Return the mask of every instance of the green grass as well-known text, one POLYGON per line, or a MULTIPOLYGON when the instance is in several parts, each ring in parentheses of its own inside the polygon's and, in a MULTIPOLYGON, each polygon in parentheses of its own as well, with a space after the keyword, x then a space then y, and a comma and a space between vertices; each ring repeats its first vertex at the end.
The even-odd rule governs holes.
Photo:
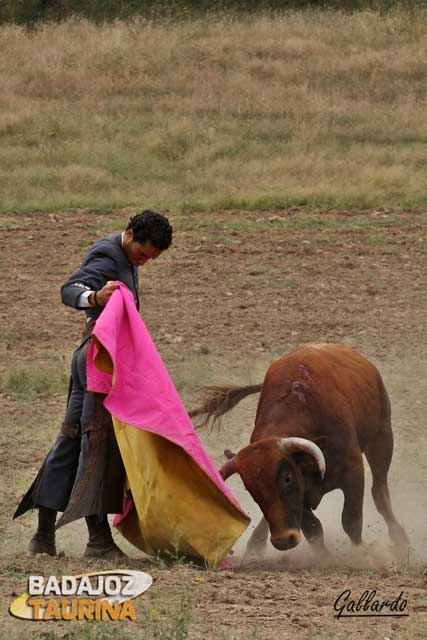
POLYGON ((160 619, 157 610, 153 609, 147 612, 144 621, 148 633, 153 640, 186 640, 189 636, 189 631, 191 619, 191 606, 184 598, 180 604, 179 609, 170 616, 165 619, 160 619))
MULTIPOLYGON (((30 636, 35 640, 127 640, 131 640, 132 636, 130 632, 121 626, 106 622, 87 622, 81 623, 78 627, 71 629, 67 625, 67 630, 57 630, 49 627, 42 629, 36 627, 30 636)), ((20 637, 18 633, 14 634, 9 631, 8 638, 14 640, 20 637)), ((2 637, 6 638, 6 635, 2 637)), ((37 625, 37 623, 32 624, 37 625)))
POLYGON ((38 396, 48 395, 54 393, 62 393, 67 390, 69 377, 64 371, 57 368, 53 369, 42 369, 39 367, 30 366, 26 367, 18 367, 6 374, 0 384, 0 391, 21 400, 31 400, 38 396))
POLYGON ((48 211, 85 207, 100 210, 145 206, 186 211, 196 209, 276 209, 306 205, 325 207, 418 207, 426 205, 425 152, 427 141, 426 61, 424 47, 427 11, 421 9, 408 12, 395 10, 383 15, 371 11, 351 14, 317 10, 270 15, 261 13, 249 17, 211 16, 175 22, 130 21, 98 26, 76 19, 60 24, 45 24, 32 31, 13 25, 0 27, 0 86, 0 211, 48 211))

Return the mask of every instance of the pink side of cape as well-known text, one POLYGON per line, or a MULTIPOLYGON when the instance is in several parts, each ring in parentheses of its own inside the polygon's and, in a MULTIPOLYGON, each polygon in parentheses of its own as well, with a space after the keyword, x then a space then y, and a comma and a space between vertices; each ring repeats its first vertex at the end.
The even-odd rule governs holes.
MULTIPOLYGON (((215 465, 206 452, 152 339, 143 321, 136 308, 132 294, 126 286, 120 283, 119 288, 114 292, 104 310, 98 319, 93 333, 108 352, 114 365, 115 381, 113 386, 111 375, 98 369, 94 362, 97 348, 93 341, 90 347, 87 360, 87 371, 88 387, 90 391, 108 394, 104 404, 112 416, 137 428, 144 429, 157 434, 173 442, 184 449, 215 484, 236 507, 244 513, 236 499, 221 477, 215 465)), ((126 516, 131 508, 131 504, 125 504, 124 513, 115 520, 115 524, 126 516)))

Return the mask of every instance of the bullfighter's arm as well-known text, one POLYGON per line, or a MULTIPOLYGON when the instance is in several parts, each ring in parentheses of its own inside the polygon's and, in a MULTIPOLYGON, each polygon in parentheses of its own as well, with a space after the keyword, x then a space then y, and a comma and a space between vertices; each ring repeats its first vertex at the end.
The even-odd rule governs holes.
POLYGON ((83 264, 69 279, 61 288, 61 300, 66 305, 78 309, 83 309, 88 306, 81 297, 81 293, 99 291, 108 281, 117 280, 118 268, 115 259, 110 255, 97 253, 92 257, 88 258, 83 264))

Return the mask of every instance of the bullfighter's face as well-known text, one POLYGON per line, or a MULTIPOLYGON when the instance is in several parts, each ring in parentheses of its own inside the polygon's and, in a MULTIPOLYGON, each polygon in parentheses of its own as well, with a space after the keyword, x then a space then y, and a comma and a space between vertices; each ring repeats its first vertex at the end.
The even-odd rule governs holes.
POLYGON ((162 251, 158 249, 148 241, 141 243, 134 239, 133 230, 130 229, 125 232, 123 242, 123 249, 131 263, 135 266, 143 266, 147 261, 156 259, 162 252, 162 251))

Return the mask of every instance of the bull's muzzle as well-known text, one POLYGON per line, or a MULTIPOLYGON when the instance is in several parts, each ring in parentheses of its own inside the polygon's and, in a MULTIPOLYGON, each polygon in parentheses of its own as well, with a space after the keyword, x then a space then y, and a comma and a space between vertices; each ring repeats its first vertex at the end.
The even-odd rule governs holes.
POLYGON ((272 544, 276 549, 281 550, 285 550, 293 548, 299 544, 301 540, 302 535, 300 529, 288 529, 280 535, 276 536, 271 536, 270 540, 272 544))

